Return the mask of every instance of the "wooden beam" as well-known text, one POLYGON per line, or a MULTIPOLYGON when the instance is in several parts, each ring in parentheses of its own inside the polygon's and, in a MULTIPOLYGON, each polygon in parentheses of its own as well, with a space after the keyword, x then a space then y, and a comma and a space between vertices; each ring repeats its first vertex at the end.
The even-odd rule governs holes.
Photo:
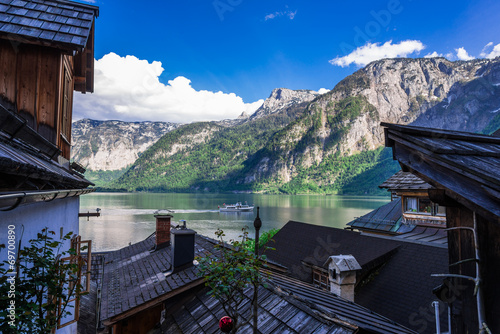
POLYGON ((446 195, 446 190, 444 189, 428 189, 428 195, 432 202, 439 204, 440 206, 451 207, 458 207, 459 203, 454 200, 450 197, 446 195))
POLYGON ((426 182, 439 189, 446 189, 446 195, 455 201, 483 216, 485 218, 500 225, 500 207, 475 180, 468 178, 461 173, 449 169, 441 164, 440 161, 435 161, 433 158, 400 143, 395 143, 397 153, 397 157, 400 162, 408 167, 410 171, 418 176, 426 182))

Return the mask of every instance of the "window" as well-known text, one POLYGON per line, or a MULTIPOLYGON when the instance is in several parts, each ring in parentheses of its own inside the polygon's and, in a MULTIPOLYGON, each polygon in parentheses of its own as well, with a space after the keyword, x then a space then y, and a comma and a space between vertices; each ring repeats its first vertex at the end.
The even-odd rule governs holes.
POLYGON ((418 212, 422 213, 426 213, 431 214, 432 212, 432 204, 430 200, 425 198, 419 198, 418 201, 418 212))
POLYGON ((329 291, 330 290, 329 283, 328 275, 317 269, 313 269, 313 285, 320 288, 321 289, 329 291))
POLYGON ((73 90, 73 81, 71 76, 70 71, 66 64, 64 64, 63 94, 62 109, 62 115, 61 134, 65 140, 69 143, 71 136, 72 100, 73 90))
POLYGON ((444 216, 446 213, 446 208, 430 201, 431 200, 427 198, 411 197, 405 197, 405 212, 421 214, 426 214, 436 216, 444 216))
POLYGON ((417 212, 418 203, 418 199, 417 198, 407 197, 405 200, 405 211, 408 212, 417 212))

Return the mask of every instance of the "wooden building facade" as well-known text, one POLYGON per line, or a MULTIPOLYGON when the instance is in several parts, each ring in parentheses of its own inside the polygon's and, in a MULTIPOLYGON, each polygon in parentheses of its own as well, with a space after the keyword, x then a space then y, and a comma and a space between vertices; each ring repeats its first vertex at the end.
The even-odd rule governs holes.
POLYGON ((1 102, 4 107, 22 117, 26 124, 51 143, 60 148, 62 157, 68 161, 70 157, 73 90, 84 93, 93 91, 94 37, 94 19, 98 14, 98 7, 65 1, 47 3, 43 1, 33 2, 13 2, 9 5, 0 5, 6 11, 0 15, 0 87, 1 102))
POLYGON ((392 147, 394 158, 400 161, 403 171, 412 172, 435 188, 427 190, 431 201, 446 207, 446 220, 448 232, 449 274, 444 275, 443 285, 435 290, 436 296, 447 303, 451 311, 451 332, 455 334, 485 332, 488 328, 492 334, 500 332, 500 290, 498 286, 500 276, 500 138, 483 135, 382 123, 385 128, 386 146, 392 147))
MULTIPOLYGON (((84 169, 75 164, 69 164, 70 154, 72 107, 74 90, 84 93, 93 91, 93 73, 94 21, 98 14, 98 8, 90 5, 62 0, 1 0, 0 5, 0 230, 15 229, 17 237, 13 245, 17 251, 36 238, 43 228, 62 236, 71 231, 75 237, 79 234, 79 220, 80 196, 96 190, 88 187, 94 185, 83 177, 84 169)), ((59 322, 54 332, 58 334, 76 334, 79 314, 78 299, 73 295, 67 305, 70 313, 59 322)), ((61 250, 67 250, 83 242, 79 239, 62 241, 61 250)), ((3 231, 0 235, 0 244, 13 243, 3 231)), ((82 264, 79 254, 62 260, 82 264)), ((0 252, 0 263, 6 261, 8 256, 6 252, 0 252)))

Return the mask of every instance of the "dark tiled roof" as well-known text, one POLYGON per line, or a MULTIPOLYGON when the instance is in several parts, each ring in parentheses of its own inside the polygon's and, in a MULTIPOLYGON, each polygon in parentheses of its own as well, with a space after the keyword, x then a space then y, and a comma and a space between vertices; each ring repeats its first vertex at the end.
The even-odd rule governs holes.
MULTIPOLYGON (((352 254, 358 261, 362 267, 375 258, 383 259, 385 264, 377 270, 377 274, 366 284, 356 288, 355 302, 394 321, 414 330, 420 329, 422 325, 419 321, 422 317, 419 313, 420 309, 427 310, 431 302, 436 299, 432 294, 432 289, 441 283, 440 279, 430 277, 431 274, 448 273, 448 250, 440 246, 435 246, 406 242, 402 240, 393 238, 381 238, 350 231, 295 222, 289 222, 272 238, 276 241, 272 246, 277 250, 268 253, 269 258, 287 267, 291 275, 307 282, 311 282, 311 274, 300 263, 310 259, 341 254, 352 254), (382 256, 388 253, 392 256, 382 256), (414 312, 418 313, 410 317, 414 312)), ((422 333, 432 333, 432 324, 427 321, 427 326, 422 333)), ((379 260, 377 264, 382 264, 379 260)))
POLYGON ((479 214, 492 221, 500 223, 500 207, 498 203, 500 199, 500 138, 486 135, 428 128, 382 123, 385 128, 386 136, 386 145, 393 147, 394 154, 403 166, 411 170, 425 181, 430 183, 434 187, 440 189, 446 189, 446 195, 467 207, 472 208, 479 214))
POLYGON ((98 14, 98 8, 94 6, 70 1, 56 0, 32 0, 28 1, 20 0, 0 0, 0 35, 10 39, 17 40, 21 42, 28 42, 47 45, 68 50, 82 50, 86 45, 93 23, 94 19, 98 14))
POLYGON ((0 172, 15 177, 28 177, 33 180, 42 180, 50 182, 54 185, 57 185, 59 189, 72 189, 85 188, 93 184, 79 175, 71 172, 56 162, 41 154, 36 150, 20 141, 14 140, 9 140, 0 133, 0 172))
POLYGON ((357 232, 343 230, 322 226, 312 225, 293 221, 289 221, 273 238, 274 242, 271 246, 277 251, 268 251, 267 255, 270 260, 287 267, 290 275, 308 282, 312 282, 312 277, 309 269, 301 264, 302 261, 308 264, 326 268, 324 265, 329 256, 338 254, 349 255, 353 255, 361 266, 363 271, 367 271, 384 262, 395 251, 399 244, 388 240, 373 238, 368 236, 364 236, 357 232))
POLYGON ((370 230, 388 233, 397 233, 402 225, 402 212, 401 199, 396 199, 348 223, 349 226, 363 230, 370 230))
POLYGON ((427 183, 413 174, 408 172, 399 171, 392 176, 379 186, 381 188, 386 188, 392 190, 425 190, 433 187, 427 183))
MULTIPOLYGON (((105 253, 104 269, 102 288, 101 313, 101 320, 104 321, 143 304, 174 292, 175 290, 190 284, 196 284, 197 281, 202 282, 201 278, 197 276, 198 268, 194 266, 167 276, 165 274, 171 267, 171 246, 151 252, 155 244, 155 234, 143 241, 113 252, 105 253)), ((207 238, 196 235, 195 240, 195 256, 201 256, 213 252, 213 243, 207 238)))
POLYGON ((80 304, 79 317, 77 327, 77 334, 95 334, 97 326, 96 312, 97 304, 97 284, 94 282, 90 282, 90 292, 80 297, 80 304))
MULTIPOLYGON (((355 302, 370 309, 420 333, 435 333, 434 313, 430 303, 437 299, 432 293, 433 289, 442 283, 442 279, 430 276, 433 274, 441 274, 448 273, 448 250, 444 248, 407 242, 402 242, 396 253, 385 265, 370 282, 356 291, 355 302)), ((441 307, 441 323, 446 324, 446 307, 443 303, 441 307)))
POLYGON ((378 333, 392 333, 396 334, 409 333, 416 333, 412 330, 408 329, 393 321, 385 317, 380 315, 365 307, 360 305, 336 296, 329 292, 320 289, 314 286, 289 277, 273 273, 271 273, 271 278, 274 283, 281 288, 299 297, 327 310, 341 319, 345 319, 350 323, 356 324, 360 328, 378 333))
MULTIPOLYGON (((259 333, 304 333, 347 334, 356 332, 357 327, 331 313, 315 305, 293 295, 270 282, 265 287, 259 286, 259 306, 258 327, 259 333)), ((207 289, 203 289, 177 311, 169 315, 160 328, 152 334, 165 334, 169 333, 210 334, 220 332, 218 328, 218 321, 226 315, 220 302, 216 299, 207 294, 207 289)), ((245 292, 245 299, 242 303, 240 315, 245 319, 249 319, 251 314, 251 298, 253 294, 252 289, 248 288, 245 292)), ((251 323, 240 328, 237 333, 244 334, 252 332, 251 323)))

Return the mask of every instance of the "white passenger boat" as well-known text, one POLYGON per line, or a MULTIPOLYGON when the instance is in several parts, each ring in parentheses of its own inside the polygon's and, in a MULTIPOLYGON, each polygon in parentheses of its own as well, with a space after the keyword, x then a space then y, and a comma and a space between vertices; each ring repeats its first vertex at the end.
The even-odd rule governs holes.
POLYGON ((235 203, 237 204, 231 204, 229 205, 223 204, 223 207, 219 206, 219 212, 252 212, 254 208, 254 206, 252 205, 248 205, 245 201, 245 205, 240 202, 235 203))

